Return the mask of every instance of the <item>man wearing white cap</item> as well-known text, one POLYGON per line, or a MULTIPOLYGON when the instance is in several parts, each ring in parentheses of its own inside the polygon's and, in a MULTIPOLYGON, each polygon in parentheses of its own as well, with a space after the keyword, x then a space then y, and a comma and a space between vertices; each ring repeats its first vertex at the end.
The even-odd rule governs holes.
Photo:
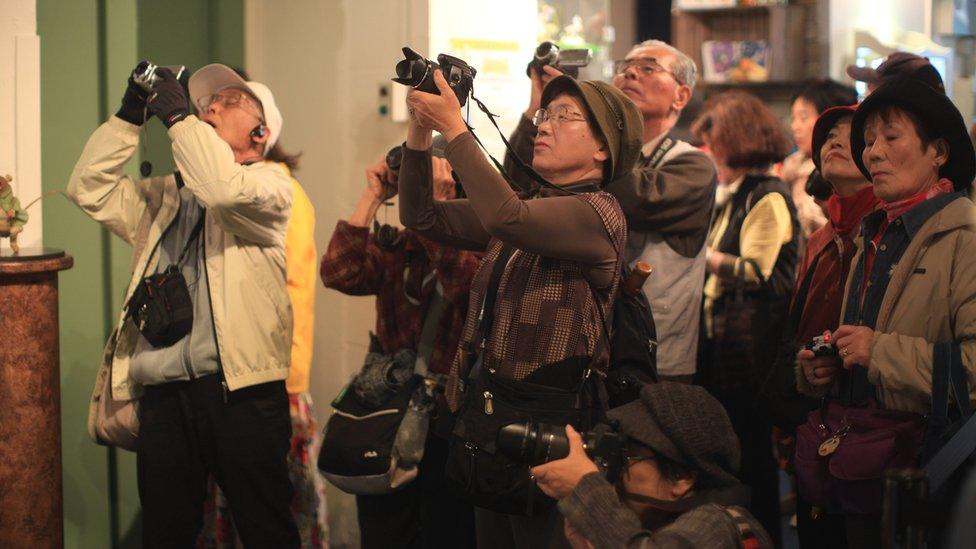
MULTIPOLYGON (((96 382, 93 404, 106 397, 107 389, 115 401, 138 400, 137 478, 143 513, 143 546, 147 547, 192 547, 201 527, 208 475, 212 474, 226 494, 244 545, 260 547, 298 547, 299 537, 290 510, 292 490, 286 465, 291 429, 288 398, 285 386, 291 353, 292 315, 286 286, 285 237, 292 205, 292 179, 283 164, 266 160, 281 132, 282 118, 266 85, 242 80, 230 68, 212 64, 195 73, 189 82, 190 94, 201 113, 191 116, 185 89, 168 69, 158 69, 159 80, 148 94, 130 80, 119 112, 94 132, 75 167, 68 185, 68 196, 90 216, 134 246, 133 273, 125 303, 135 294, 140 305, 149 301, 141 293, 143 277, 168 275, 171 286, 182 286, 192 309, 192 324, 169 328, 163 340, 138 313, 142 307, 127 307, 107 345, 98 381, 111 377, 106 386, 96 382), (178 172, 136 181, 121 171, 135 151, 145 111, 159 118, 167 127, 178 172)), ((122 444, 104 433, 99 414, 89 414, 90 435, 103 444, 122 444)))

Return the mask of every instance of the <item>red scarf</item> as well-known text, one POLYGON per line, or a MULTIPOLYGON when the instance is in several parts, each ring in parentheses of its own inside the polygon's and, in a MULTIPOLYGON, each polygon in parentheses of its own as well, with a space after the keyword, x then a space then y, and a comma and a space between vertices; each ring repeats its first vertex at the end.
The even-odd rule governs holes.
POLYGON ((926 189, 910 197, 903 199, 890 202, 880 201, 881 206, 887 213, 887 219, 889 223, 920 203, 931 198, 944 194, 948 194, 954 191, 954 184, 948 179, 942 178, 933 185, 926 189))

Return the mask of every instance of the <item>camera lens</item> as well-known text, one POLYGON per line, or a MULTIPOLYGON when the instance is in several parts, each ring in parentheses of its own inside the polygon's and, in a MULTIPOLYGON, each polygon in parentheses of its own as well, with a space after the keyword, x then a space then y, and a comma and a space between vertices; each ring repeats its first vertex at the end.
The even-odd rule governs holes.
POLYGON ((558 47, 551 42, 545 41, 538 46, 535 52, 535 58, 543 62, 551 64, 551 63, 555 62, 558 56, 558 47))
POLYGON ((427 62, 423 59, 406 59, 397 63, 396 68, 397 78, 407 84, 412 86, 416 86, 421 83, 427 71, 427 62))
POLYGON ((507 457, 515 461, 532 465, 537 465, 565 457, 569 454, 568 442, 563 427, 556 425, 521 423, 505 425, 499 430, 497 441, 498 449, 507 457))

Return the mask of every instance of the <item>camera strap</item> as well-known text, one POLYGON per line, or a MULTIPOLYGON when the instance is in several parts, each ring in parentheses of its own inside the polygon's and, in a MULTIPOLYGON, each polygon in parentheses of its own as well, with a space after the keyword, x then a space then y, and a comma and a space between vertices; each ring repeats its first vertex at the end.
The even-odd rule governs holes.
POLYGON ((202 209, 200 216, 193 228, 185 244, 177 261, 173 265, 181 268, 191 247, 194 243, 202 230, 206 214, 206 209, 202 209))

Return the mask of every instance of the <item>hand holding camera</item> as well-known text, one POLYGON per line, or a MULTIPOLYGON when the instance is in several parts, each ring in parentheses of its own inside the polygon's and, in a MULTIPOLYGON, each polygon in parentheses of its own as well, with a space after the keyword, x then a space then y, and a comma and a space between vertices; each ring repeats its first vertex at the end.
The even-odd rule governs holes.
POLYGON ((148 98, 148 92, 135 82, 134 78, 130 75, 122 100, 121 105, 115 116, 140 127, 145 121, 146 115, 146 102, 148 98))
POLYGON ((599 468, 587 455, 581 435, 568 424, 565 428, 565 435, 568 442, 568 455, 562 459, 558 459, 532 468, 530 473, 535 477, 538 487, 547 495, 556 499, 561 499, 569 495, 584 476, 593 472, 598 472, 599 468))
POLYGON ((529 74, 532 84, 530 95, 530 103, 528 108, 525 113, 526 118, 531 119, 541 106, 541 102, 542 92, 546 85, 554 78, 563 74, 562 72, 550 65, 544 65, 537 67, 530 65, 529 74))
MULTIPOLYGON (((399 157, 392 150, 385 158, 370 166, 366 170, 367 188, 365 192, 369 195, 370 199, 380 203, 394 197, 398 193, 397 178, 397 172, 399 168, 399 157), (391 156, 397 156, 392 161, 391 156)), ((394 149, 399 150, 399 146, 394 149)))
POLYGON ((805 345, 797 354, 797 364, 801 368, 808 383, 815 387, 828 386, 832 384, 840 366, 837 349, 833 342, 832 335, 828 330, 822 335, 816 337, 805 345))
POLYGON ((151 114, 158 117, 167 128, 186 117, 189 113, 189 104, 185 88, 174 73, 168 67, 158 67, 154 72, 154 76, 158 78, 150 87, 152 91, 148 100, 148 109, 151 114))
POLYGON ((408 110, 411 114, 411 123, 418 125, 421 129, 438 131, 449 141, 468 130, 460 112, 460 102, 442 73, 438 69, 433 76, 433 80, 441 94, 437 95, 422 92, 417 89, 409 90, 407 98, 408 110))

